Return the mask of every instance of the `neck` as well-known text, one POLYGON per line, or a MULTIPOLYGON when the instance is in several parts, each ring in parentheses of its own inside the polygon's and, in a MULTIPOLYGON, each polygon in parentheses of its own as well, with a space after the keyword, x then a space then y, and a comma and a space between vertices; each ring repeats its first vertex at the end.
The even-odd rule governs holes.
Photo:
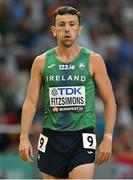
POLYGON ((65 48, 67 47, 62 47, 60 46, 56 47, 56 49, 57 57, 62 60, 67 61, 68 59, 68 61, 72 60, 79 54, 80 50, 81 49, 79 45, 75 45, 70 47, 65 48))

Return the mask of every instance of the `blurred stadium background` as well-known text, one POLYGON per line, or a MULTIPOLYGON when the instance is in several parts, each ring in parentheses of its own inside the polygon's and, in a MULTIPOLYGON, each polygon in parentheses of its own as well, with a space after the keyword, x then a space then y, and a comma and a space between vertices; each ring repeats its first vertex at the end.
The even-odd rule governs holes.
MULTIPOLYGON (((25 97, 30 74, 30 69, 35 57, 41 53, 56 45, 56 43, 50 31, 50 26, 52 22, 52 11, 60 5, 71 5, 79 9, 82 14, 82 24, 84 27, 84 33, 79 37, 78 41, 80 45, 91 49, 101 54, 104 58, 113 87, 118 107, 117 122, 114 133, 113 154, 111 159, 107 164, 97 167, 95 173, 95 178, 99 179, 110 178, 133 179, 133 106, 133 0, 61 0, 0 0, 0 178, 23 179, 30 178, 34 179, 42 177, 36 167, 37 139, 41 128, 40 124, 43 114, 43 106, 40 98, 38 106, 38 110, 34 119, 34 122, 31 134, 31 139, 34 149, 35 161, 32 165, 24 162, 18 157, 18 147, 20 127, 21 108, 25 97)), ((96 97, 97 131, 97 139, 99 144, 102 137, 104 128, 103 119, 103 105, 98 93, 97 92, 96 97)))

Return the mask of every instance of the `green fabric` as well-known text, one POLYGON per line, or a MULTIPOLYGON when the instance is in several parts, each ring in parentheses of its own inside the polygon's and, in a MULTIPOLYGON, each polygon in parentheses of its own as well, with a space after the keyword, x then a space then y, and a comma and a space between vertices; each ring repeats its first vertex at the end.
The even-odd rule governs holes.
MULTIPOLYGON (((42 125, 43 128, 48 128, 53 130, 64 131, 74 131, 82 129, 88 127, 95 127, 96 125, 95 108, 95 87, 94 82, 91 76, 89 68, 89 58, 91 51, 85 48, 81 48, 79 55, 72 61, 70 62, 65 63, 58 59, 57 60, 55 48, 52 49, 46 52, 45 67, 43 73, 43 92, 44 96, 43 102, 44 100, 45 113, 42 125), (64 89, 61 91, 63 95, 63 93, 67 91, 66 90, 65 88, 69 87, 77 87, 77 92, 82 93, 81 90, 80 86, 84 86, 85 88, 85 108, 83 112, 77 111, 54 112, 53 111, 53 107, 50 107, 50 103, 49 88, 51 87, 55 87, 55 91, 57 87, 64 87, 64 89)), ((65 94, 62 99, 62 103, 64 103, 65 99, 65 94)), ((84 102, 81 99, 80 103, 84 102)))

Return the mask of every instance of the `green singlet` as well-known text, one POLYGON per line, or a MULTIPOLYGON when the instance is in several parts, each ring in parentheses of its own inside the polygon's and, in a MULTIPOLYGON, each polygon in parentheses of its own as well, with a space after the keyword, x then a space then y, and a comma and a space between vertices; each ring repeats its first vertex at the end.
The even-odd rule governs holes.
POLYGON ((70 62, 63 62, 57 58, 55 48, 54 48, 46 52, 46 56, 45 67, 43 73, 43 98, 45 111, 44 118, 42 123, 42 127, 58 131, 74 131, 83 129, 89 127, 94 127, 94 129, 96 125, 95 108, 95 87, 94 82, 91 76, 89 68, 89 58, 91 51, 85 48, 81 48, 80 52, 74 60, 70 62))

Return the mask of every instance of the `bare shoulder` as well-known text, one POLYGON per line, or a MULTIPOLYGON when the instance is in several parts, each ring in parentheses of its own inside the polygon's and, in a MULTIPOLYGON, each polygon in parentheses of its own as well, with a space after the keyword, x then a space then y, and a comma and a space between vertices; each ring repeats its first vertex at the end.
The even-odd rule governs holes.
POLYGON ((90 59, 90 69, 93 75, 96 71, 100 70, 105 69, 105 63, 102 56, 100 54, 93 52, 91 52, 90 59))
POLYGON ((103 63, 104 63, 103 57, 99 54, 92 51, 90 57, 90 63, 95 64, 93 65, 97 65, 103 63))
POLYGON ((41 73, 43 71, 45 63, 45 53, 42 54, 37 56, 36 57, 33 62, 32 68, 34 68, 40 71, 41 73))

